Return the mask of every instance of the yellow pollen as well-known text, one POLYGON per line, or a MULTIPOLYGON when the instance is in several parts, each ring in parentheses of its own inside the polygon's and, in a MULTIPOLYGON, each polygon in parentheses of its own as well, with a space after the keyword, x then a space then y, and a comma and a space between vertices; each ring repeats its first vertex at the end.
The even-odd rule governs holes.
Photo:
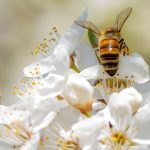
POLYGON ((39 49, 35 49, 34 52, 34 54, 38 54, 39 53, 39 49))
POLYGON ((32 83, 33 86, 37 85, 37 84, 34 80, 32 83))
POLYGON ((44 141, 42 139, 39 141, 39 145, 42 146, 44 145, 44 141))
POLYGON ((122 145, 125 143, 128 138, 122 133, 124 132, 119 131, 115 133, 111 136, 111 140, 115 143, 122 145))
POLYGON ((80 150, 78 143, 77 143, 73 141, 65 140, 61 138, 59 138, 56 142, 58 147, 62 149, 60 150, 67 150, 71 148, 74 150, 80 150))
POLYGON ((15 133, 17 136, 20 134, 20 130, 18 129, 17 130, 16 128, 15 133))
POLYGON ((118 131, 114 133, 109 137, 103 138, 99 141, 101 144, 110 145, 113 150, 121 150, 123 145, 130 147, 130 146, 134 146, 135 144, 134 142, 121 131, 118 131))
POLYGON ((16 92, 14 91, 11 93, 14 95, 16 95, 16 92))
POLYGON ((47 136, 45 138, 47 142, 49 139, 49 137, 47 136))

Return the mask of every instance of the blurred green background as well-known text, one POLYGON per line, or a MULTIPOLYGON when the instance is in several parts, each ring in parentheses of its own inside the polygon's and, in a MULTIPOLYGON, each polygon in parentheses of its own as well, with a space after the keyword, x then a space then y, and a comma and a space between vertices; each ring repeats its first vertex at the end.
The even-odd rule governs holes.
POLYGON ((23 74, 22 71, 23 67, 33 62, 35 58, 29 54, 41 40, 46 36, 47 36, 52 26, 56 26, 61 34, 65 33, 72 23, 81 13, 87 6, 89 15, 88 19, 92 21, 95 25, 102 29, 106 27, 113 26, 115 19, 116 15, 123 9, 130 6, 133 8, 133 12, 125 24, 122 30, 122 34, 126 41, 130 49, 135 52, 139 52, 144 57, 146 61, 150 64, 150 36, 149 32, 150 24, 150 0, 79 0, 14 0, 0 0, 0 90, 2 93, 2 98, 5 103, 11 104, 15 101, 13 96, 10 97, 11 93, 11 87, 18 82, 23 74))

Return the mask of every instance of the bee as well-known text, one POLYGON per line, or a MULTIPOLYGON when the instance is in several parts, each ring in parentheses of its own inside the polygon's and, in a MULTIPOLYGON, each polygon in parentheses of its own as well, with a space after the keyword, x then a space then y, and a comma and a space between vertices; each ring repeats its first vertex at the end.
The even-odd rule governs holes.
POLYGON ((97 59, 98 59, 99 63, 103 66, 104 70, 109 76, 113 77, 116 73, 118 69, 119 61, 119 57, 122 53, 123 57, 125 55, 129 55, 129 50, 127 46, 124 41, 124 40, 121 36, 120 32, 122 28, 123 25, 129 16, 130 16, 132 9, 131 7, 130 7, 123 10, 117 15, 116 20, 114 27, 107 28, 102 31, 99 31, 95 25, 90 21, 80 20, 76 20, 75 23, 80 26, 87 29, 92 32, 98 35, 98 49, 95 51, 97 59))

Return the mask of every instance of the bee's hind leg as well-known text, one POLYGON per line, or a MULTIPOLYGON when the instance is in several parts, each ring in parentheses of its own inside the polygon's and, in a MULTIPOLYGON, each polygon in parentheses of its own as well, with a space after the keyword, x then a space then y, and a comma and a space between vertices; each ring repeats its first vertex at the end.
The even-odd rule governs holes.
POLYGON ((125 39, 122 39, 119 41, 120 45, 120 52, 122 55, 123 56, 130 55, 129 49, 124 40, 125 39))

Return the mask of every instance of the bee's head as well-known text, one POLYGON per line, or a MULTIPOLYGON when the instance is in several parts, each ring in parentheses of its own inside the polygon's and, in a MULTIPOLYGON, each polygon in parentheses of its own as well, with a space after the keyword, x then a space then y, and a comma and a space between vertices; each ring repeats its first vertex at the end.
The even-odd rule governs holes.
POLYGON ((102 37, 108 38, 112 38, 115 37, 113 38, 118 37, 120 36, 120 33, 117 29, 113 28, 107 28, 105 29, 100 32, 102 37))

